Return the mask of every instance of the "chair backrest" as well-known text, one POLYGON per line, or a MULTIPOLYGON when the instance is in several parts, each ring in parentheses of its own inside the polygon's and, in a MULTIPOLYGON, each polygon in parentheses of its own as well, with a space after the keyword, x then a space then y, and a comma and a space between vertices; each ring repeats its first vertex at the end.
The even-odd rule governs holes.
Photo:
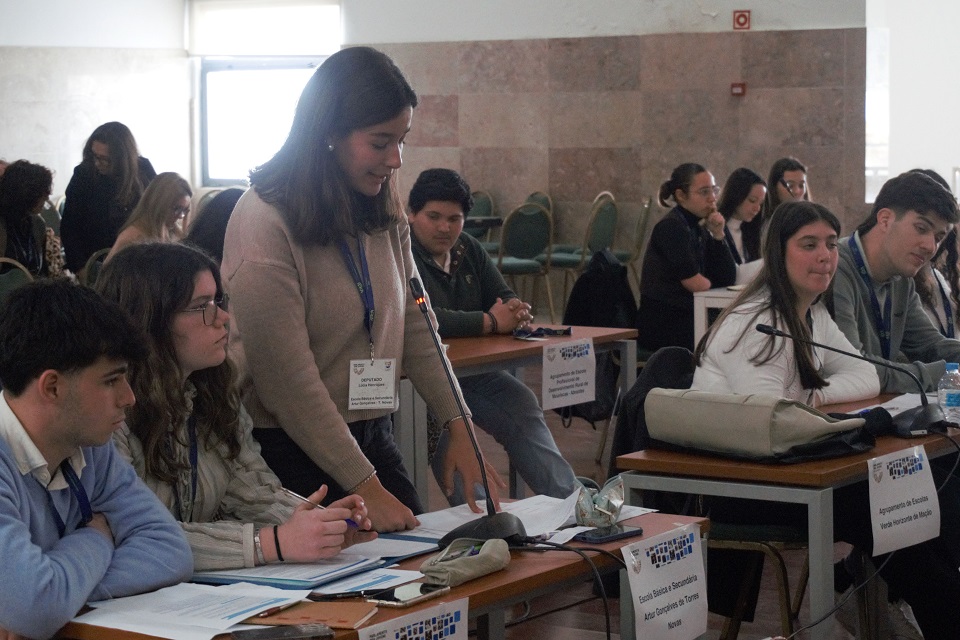
POLYGON ((61 212, 55 206, 45 206, 42 210, 40 214, 46 225, 52 229, 55 235, 59 236, 60 234, 61 212))
POLYGON ((499 257, 502 262, 502 257, 512 257, 526 259, 533 259, 537 256, 547 252, 548 258, 553 234, 553 226, 551 214, 541 205, 527 201, 513 210, 507 217, 502 228, 499 257))
POLYGON ((618 215, 618 209, 613 195, 608 191, 603 191, 594 200, 585 238, 584 249, 584 255, 588 256, 613 246, 615 240, 618 215))
POLYGON ((643 205, 639 214, 634 230, 634 243, 629 261, 633 262, 639 259, 645 245, 646 232, 652 207, 653 198, 649 197, 643 205))
POLYGON ((0 257, 0 269, 7 268, 5 273, 0 274, 0 304, 5 303, 8 296, 16 289, 30 282, 34 279, 31 273, 24 265, 17 261, 6 257, 0 257))
POLYGON ((527 196, 526 202, 540 204, 548 213, 553 214, 553 205, 551 197, 546 192, 536 191, 527 196))
POLYGON ((479 217, 488 217, 496 215, 495 204, 490 194, 482 190, 477 190, 472 192, 473 202, 473 206, 467 214, 468 216, 479 217))
POLYGON ((95 283, 104 261, 111 248, 103 248, 93 253, 87 261, 81 272, 79 279, 82 284, 92 287, 95 283))

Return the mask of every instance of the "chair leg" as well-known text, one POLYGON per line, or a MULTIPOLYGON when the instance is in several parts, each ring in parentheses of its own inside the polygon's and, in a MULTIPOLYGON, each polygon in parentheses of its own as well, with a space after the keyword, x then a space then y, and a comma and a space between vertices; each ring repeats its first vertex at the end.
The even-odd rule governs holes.
POLYGON ((599 465, 601 463, 607 440, 612 419, 601 420, 600 438, 595 458, 595 463, 599 465))
POLYGON ((794 596, 793 604, 791 609, 791 613, 794 620, 798 619, 805 593, 809 580, 809 553, 805 551, 804 563, 794 596))
POLYGON ((773 560, 780 600, 780 608, 782 632, 784 636, 788 636, 792 634, 793 630, 793 623, 789 585, 787 571, 785 562, 782 556, 777 550, 772 547, 768 547, 767 556, 773 560))
POLYGON ((545 281, 551 324, 555 324, 556 320, 554 312, 554 305, 553 300, 552 291, 549 278, 549 272, 542 274, 545 281))

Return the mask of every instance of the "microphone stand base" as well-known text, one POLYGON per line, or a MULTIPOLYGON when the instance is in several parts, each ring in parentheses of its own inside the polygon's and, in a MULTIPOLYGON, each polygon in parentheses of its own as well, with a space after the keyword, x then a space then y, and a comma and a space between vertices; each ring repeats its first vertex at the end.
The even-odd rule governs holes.
POLYGON ((502 539, 511 544, 519 544, 526 535, 525 529, 521 520, 513 514, 505 512, 501 512, 490 515, 485 515, 459 526, 441 538, 438 543, 440 548, 445 548, 455 540, 459 538, 466 538, 479 540, 502 539))
POLYGON ((918 437, 934 432, 945 433, 946 429, 944 422, 945 418, 941 408, 938 404, 927 404, 904 411, 892 417, 895 429, 894 435, 904 438, 918 437))

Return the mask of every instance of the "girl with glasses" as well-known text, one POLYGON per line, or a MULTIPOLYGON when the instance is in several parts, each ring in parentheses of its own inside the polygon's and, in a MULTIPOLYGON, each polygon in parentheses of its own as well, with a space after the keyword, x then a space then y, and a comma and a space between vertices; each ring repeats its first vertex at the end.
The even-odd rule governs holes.
POLYGON ((193 192, 188 182, 178 174, 173 172, 166 172, 158 175, 145 190, 139 202, 122 228, 106 259, 110 260, 119 250, 129 245, 151 240, 165 242, 179 241, 184 236, 184 220, 190 211, 193 192))
MULTIPOLYGON (((252 434, 252 421, 240 402, 235 369, 226 354, 230 316, 217 264, 200 251, 180 244, 146 243, 127 247, 105 266, 97 279, 97 289, 106 298, 119 303, 150 338, 148 359, 131 371, 130 380, 137 402, 127 412, 126 424, 113 435, 118 451, 132 463, 138 474, 182 524, 193 550, 195 570, 238 568, 280 561, 311 562, 337 554, 345 545, 374 538, 363 501, 355 495, 330 504, 326 510, 315 509, 288 496, 262 458, 252 434), (361 526, 349 528, 346 519, 361 526)), ((309 500, 318 505, 326 496, 326 486, 307 492, 309 500)))
MULTIPOLYGON (((417 274, 410 243, 410 231, 398 192, 396 175, 418 97, 388 56, 369 47, 350 47, 333 54, 318 68, 300 96, 289 137, 274 157, 251 173, 251 187, 235 206, 225 237, 223 266, 232 296, 232 310, 253 384, 247 406, 259 428, 255 432, 267 461, 286 486, 300 492, 327 483, 333 497, 356 494, 364 499, 378 532, 414 528, 422 505, 394 440, 391 415, 398 407, 397 391, 402 369, 450 436, 443 465, 443 489, 452 493, 456 473, 467 487, 481 482, 481 468, 469 439, 470 422, 462 420, 425 323, 407 283, 417 274)), ((504 485, 492 467, 485 463, 493 492, 504 485)), ((473 493, 467 492, 468 504, 479 513, 473 493)))
POLYGON ((669 179, 661 185, 658 196, 659 205, 667 207, 671 198, 676 204, 654 227, 644 257, 640 287, 640 303, 638 313, 638 345, 653 352, 663 346, 681 346, 692 350, 694 338, 693 307, 693 293, 716 287, 732 285, 736 277, 736 264, 726 243, 724 233, 725 221, 717 209, 718 188, 711 173, 699 164, 685 163, 675 168, 669 179))

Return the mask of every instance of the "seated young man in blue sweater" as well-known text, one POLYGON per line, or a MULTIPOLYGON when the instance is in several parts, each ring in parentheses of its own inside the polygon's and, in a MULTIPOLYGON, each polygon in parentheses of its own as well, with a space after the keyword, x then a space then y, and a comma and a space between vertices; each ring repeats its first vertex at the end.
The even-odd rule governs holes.
POLYGON ((193 568, 192 554, 180 526, 114 449, 110 436, 122 423, 134 397, 126 378, 128 364, 145 356, 145 339, 116 305, 106 302, 89 289, 62 280, 30 283, 14 292, 0 311, 0 524, 0 555, 3 559, 3 578, 0 582, 0 637, 48 638, 73 617, 86 602, 149 591, 189 579, 193 568))
MULTIPOLYGON (((456 172, 446 169, 430 169, 420 174, 410 193, 408 203, 413 255, 439 324, 441 337, 477 336, 487 334, 509 334, 518 326, 532 320, 530 305, 521 301, 507 285, 491 259, 476 239, 462 232, 466 213, 473 206, 469 187, 456 172)), ((496 439, 506 450, 512 464, 529 487, 538 494, 566 499, 574 490, 575 474, 559 451, 547 426, 535 395, 518 379, 505 371, 462 377, 459 383, 475 424, 496 439)), ((441 435, 432 463, 435 476, 440 477, 447 435, 441 435)), ((452 505, 464 503, 463 487, 457 484, 448 499, 452 505)))

